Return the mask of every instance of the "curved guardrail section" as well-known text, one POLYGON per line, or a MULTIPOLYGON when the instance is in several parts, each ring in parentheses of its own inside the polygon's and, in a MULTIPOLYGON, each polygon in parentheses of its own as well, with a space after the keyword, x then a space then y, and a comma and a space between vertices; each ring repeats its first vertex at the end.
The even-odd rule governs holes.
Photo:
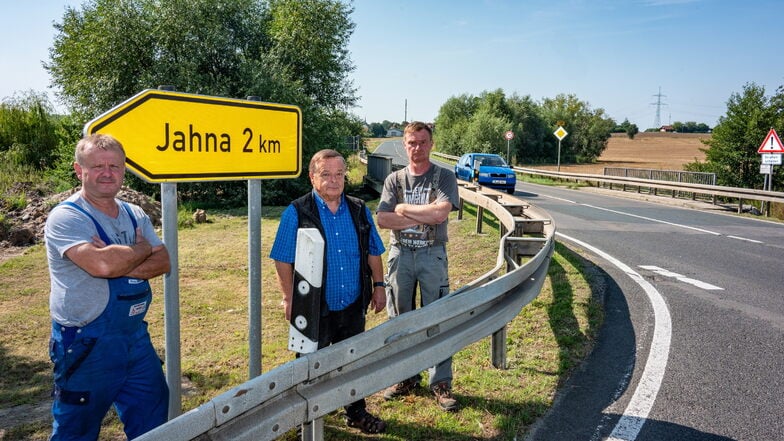
POLYGON ((198 407, 141 436, 136 440, 273 440, 301 424, 313 421, 362 397, 367 396, 424 370, 474 342, 501 331, 526 305, 538 296, 545 279, 554 247, 555 225, 546 212, 494 191, 462 186, 459 190, 462 201, 490 210, 499 220, 503 233, 495 266, 481 277, 433 304, 396 317, 352 338, 291 361, 227 391, 198 407))

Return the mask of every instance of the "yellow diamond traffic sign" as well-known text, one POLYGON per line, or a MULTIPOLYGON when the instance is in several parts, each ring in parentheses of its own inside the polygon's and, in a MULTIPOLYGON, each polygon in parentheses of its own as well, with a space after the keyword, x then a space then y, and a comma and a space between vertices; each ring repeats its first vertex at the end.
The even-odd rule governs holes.
POLYGON ((131 171, 149 182, 183 182, 219 180, 293 178, 300 174, 302 159, 302 123, 301 110, 295 106, 156 90, 145 90, 89 122, 84 127, 84 134, 103 133, 112 135, 122 143, 126 152, 126 164, 131 171))
POLYGON ((569 133, 561 126, 560 126, 555 130, 554 134, 559 140, 559 141, 566 137, 569 133))

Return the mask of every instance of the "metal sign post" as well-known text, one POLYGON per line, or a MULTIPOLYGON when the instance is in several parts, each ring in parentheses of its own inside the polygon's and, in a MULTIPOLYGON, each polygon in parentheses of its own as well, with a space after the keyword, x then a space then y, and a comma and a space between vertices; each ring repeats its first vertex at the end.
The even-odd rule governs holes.
POLYGON ((514 132, 510 130, 506 132, 504 136, 507 141, 507 164, 511 165, 510 152, 510 142, 514 137, 514 132))
MULTIPOLYGON (((782 153, 784 153, 784 145, 775 130, 771 128, 762 143, 758 149, 758 153, 761 154, 761 167, 760 172, 763 173, 763 167, 768 166, 767 170, 766 181, 763 186, 763 190, 772 191, 773 171, 774 165, 781 165, 782 161, 782 153)), ((768 202, 765 210, 766 216, 769 215, 770 204, 768 202)))
POLYGON ((561 143, 562 139, 566 137, 569 133, 560 125, 553 133, 558 139, 557 165, 557 171, 560 172, 560 163, 561 143))

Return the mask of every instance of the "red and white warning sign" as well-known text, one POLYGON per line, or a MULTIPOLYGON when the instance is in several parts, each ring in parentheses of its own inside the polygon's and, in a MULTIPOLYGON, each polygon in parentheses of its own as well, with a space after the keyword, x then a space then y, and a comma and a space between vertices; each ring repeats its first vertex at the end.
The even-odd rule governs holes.
POLYGON ((765 139, 758 149, 758 153, 762 154, 779 153, 784 153, 784 146, 781 140, 774 129, 770 129, 770 130, 765 139))

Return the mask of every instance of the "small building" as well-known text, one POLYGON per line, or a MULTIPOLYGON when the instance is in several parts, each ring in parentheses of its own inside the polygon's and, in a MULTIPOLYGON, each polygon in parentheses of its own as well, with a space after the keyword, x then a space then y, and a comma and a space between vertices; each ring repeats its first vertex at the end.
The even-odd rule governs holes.
POLYGON ((403 131, 398 128, 395 127, 391 127, 387 130, 386 135, 388 137, 399 137, 403 136, 403 131))

